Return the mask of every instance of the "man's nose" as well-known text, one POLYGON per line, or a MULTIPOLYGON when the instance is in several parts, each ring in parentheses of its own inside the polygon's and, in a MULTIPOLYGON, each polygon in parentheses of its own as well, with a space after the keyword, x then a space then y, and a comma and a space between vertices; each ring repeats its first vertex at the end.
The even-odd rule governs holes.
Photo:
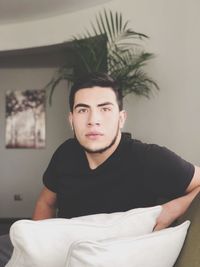
POLYGON ((99 112, 97 111, 91 111, 88 118, 88 125, 100 125, 100 121, 101 121, 99 112))

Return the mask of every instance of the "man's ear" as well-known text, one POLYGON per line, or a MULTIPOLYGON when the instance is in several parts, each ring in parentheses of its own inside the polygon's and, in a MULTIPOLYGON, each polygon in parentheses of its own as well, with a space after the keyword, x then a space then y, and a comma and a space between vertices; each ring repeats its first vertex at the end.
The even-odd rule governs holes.
POLYGON ((124 126, 127 116, 127 112, 125 110, 121 110, 123 111, 120 111, 119 126, 121 130, 124 126))
POLYGON ((73 119, 72 118, 73 116, 72 112, 70 112, 68 118, 72 131, 73 131, 73 119))

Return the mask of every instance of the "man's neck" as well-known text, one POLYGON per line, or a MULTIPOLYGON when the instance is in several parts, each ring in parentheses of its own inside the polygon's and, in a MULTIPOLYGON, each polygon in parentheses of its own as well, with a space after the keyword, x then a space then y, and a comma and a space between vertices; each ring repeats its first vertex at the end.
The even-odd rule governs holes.
POLYGON ((85 152, 86 154, 87 159, 90 167, 90 169, 95 169, 108 159, 114 152, 117 148, 120 142, 121 138, 121 132, 120 132, 114 144, 109 148, 105 151, 101 153, 91 153, 85 152))

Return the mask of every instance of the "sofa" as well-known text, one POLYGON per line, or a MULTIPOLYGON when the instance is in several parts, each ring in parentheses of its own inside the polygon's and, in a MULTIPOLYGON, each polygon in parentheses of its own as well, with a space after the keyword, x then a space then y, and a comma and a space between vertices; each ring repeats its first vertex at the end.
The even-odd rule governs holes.
POLYGON ((179 224, 185 221, 186 220, 190 220, 191 224, 188 231, 185 242, 177 260, 174 266, 175 267, 200 267, 200 192, 195 198, 191 205, 185 214, 177 220, 177 224, 179 224))

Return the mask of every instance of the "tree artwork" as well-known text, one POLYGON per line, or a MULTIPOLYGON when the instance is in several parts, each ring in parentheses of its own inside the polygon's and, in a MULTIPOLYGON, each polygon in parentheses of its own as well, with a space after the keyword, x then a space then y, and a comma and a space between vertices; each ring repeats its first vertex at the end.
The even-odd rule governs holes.
POLYGON ((27 90, 23 91, 17 90, 15 91, 7 91, 6 94, 6 148, 41 148, 45 147, 45 90, 27 90))

